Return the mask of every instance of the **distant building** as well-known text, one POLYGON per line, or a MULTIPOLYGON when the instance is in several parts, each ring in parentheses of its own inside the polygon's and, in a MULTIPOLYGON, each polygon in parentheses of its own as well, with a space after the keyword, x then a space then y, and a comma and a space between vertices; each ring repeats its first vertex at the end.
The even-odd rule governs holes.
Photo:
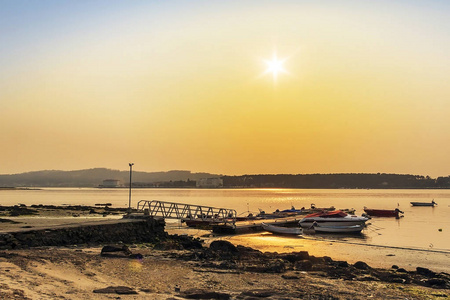
POLYGON ((119 187, 120 185, 120 180, 110 179, 105 179, 107 180, 103 180, 103 185, 102 183, 101 187, 110 188, 119 187))
POLYGON ((203 178, 196 181, 196 187, 201 188, 216 188, 223 187, 223 179, 219 178, 203 178))

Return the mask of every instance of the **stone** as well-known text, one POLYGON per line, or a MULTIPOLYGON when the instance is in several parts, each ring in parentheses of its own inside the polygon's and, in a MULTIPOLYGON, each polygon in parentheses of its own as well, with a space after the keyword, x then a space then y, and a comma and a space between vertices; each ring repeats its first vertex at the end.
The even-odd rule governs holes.
POLYGON ((429 277, 433 277, 437 274, 436 273, 426 268, 421 267, 417 267, 416 270, 417 273, 421 275, 423 275, 429 277))
POLYGON ((217 240, 219 241, 214 241, 211 243, 209 248, 214 251, 219 251, 236 253, 238 252, 237 248, 231 242, 222 240, 217 240))
POLYGON ((209 299, 226 300, 231 299, 231 295, 226 293, 221 292, 211 291, 199 289, 188 289, 190 290, 183 291, 181 294, 184 298, 189 299, 209 299))
POLYGON ((304 271, 308 271, 312 270, 313 265, 311 261, 307 260, 301 260, 303 261, 298 261, 294 264, 294 268, 295 270, 304 271))
POLYGON ((356 268, 362 270, 366 270, 370 269, 370 267, 367 263, 360 261, 359 261, 355 263, 354 266, 356 268))
POLYGON ((133 289, 129 287, 123 286, 109 286, 109 287, 101 289, 94 290, 93 292, 96 293, 102 293, 109 294, 113 293, 118 294, 138 294, 138 292, 133 289))

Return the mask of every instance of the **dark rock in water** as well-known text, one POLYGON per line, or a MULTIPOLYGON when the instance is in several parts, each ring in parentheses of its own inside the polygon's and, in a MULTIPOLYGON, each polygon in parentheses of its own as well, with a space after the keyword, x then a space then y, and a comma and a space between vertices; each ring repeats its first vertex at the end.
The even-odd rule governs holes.
POLYGON ((403 268, 399 268, 398 267, 397 272, 403 273, 407 273, 409 272, 405 269, 403 268))
POLYGON ((362 270, 366 270, 370 269, 370 266, 364 262, 360 261, 359 261, 355 263, 354 266, 356 268, 362 270))
POLYGON ((203 290, 199 289, 188 289, 190 290, 183 291, 181 294, 184 298, 189 299, 208 299, 227 300, 232 298, 229 294, 221 292, 203 290))
POLYGON ((236 253, 238 252, 237 248, 232 243, 228 241, 218 240, 219 241, 214 241, 211 243, 209 248, 214 251, 219 251, 236 253))
POLYGON ((119 286, 113 287, 115 286, 111 286, 103 289, 99 289, 92 291, 95 293, 106 293, 125 294, 138 294, 135 290, 129 287, 123 286, 119 286))
POLYGON ((436 276, 436 273, 426 268, 421 267, 417 267, 416 270, 417 273, 421 275, 427 276, 428 277, 432 277, 436 276))
POLYGON ((399 269, 399 266, 395 265, 391 265, 393 266, 390 268, 395 269, 399 269))
POLYGON ((28 207, 18 206, 16 205, 12 207, 10 211, 10 216, 30 215, 37 214, 38 212, 37 210, 26 208, 28 207))

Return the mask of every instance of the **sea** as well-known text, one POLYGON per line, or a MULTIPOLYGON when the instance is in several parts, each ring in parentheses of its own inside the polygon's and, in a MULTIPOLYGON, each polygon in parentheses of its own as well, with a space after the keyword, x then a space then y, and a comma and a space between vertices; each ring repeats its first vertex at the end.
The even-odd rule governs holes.
MULTIPOLYGON (((398 208, 405 213, 401 219, 374 217, 367 222, 368 226, 360 235, 345 236, 345 240, 372 245, 382 245, 394 247, 450 252, 450 190, 414 189, 385 190, 363 189, 150 189, 131 189, 131 206, 135 208, 139 200, 155 200, 195 205, 200 205, 231 209, 235 209, 240 216, 245 216, 251 213, 256 214, 261 210, 270 213, 277 209, 282 210, 294 207, 298 209, 303 207, 308 208, 313 204, 317 207, 329 207, 333 206, 337 209, 356 209, 356 216, 364 213, 364 207, 379 209, 393 209, 398 208), (425 202, 430 202, 434 200, 438 205, 434 207, 414 207, 409 203, 414 201, 425 202)), ((56 205, 86 205, 93 206, 100 203, 111 203, 113 207, 129 207, 129 189, 71 188, 41 188, 32 189, 0 190, 0 205, 5 206, 24 204, 28 206, 33 204, 56 205)))

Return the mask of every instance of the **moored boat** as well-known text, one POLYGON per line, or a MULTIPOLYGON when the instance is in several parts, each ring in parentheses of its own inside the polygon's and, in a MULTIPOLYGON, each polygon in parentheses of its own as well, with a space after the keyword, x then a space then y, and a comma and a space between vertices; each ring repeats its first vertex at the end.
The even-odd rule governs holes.
POLYGON ((383 209, 371 209, 364 207, 364 210, 366 214, 370 216, 383 217, 394 217, 398 218, 400 217, 400 213, 402 214, 404 213, 397 208, 393 210, 383 209))
POLYGON ((364 229, 365 225, 363 224, 358 225, 342 226, 334 226, 320 225, 316 224, 312 226, 316 233, 317 232, 338 233, 359 233, 364 229))
POLYGON ((313 224, 316 224, 322 226, 345 226, 364 225, 368 218, 354 215, 350 215, 340 210, 335 211, 318 213, 311 214, 304 217, 298 224, 303 228, 312 228, 313 224))
POLYGON ((429 206, 433 207, 438 204, 434 201, 434 199, 430 202, 410 202, 412 206, 429 206))
POLYGON ((285 227, 273 225, 271 224, 261 223, 262 228, 267 231, 270 232, 278 234, 297 235, 301 235, 302 233, 302 228, 298 227, 285 227))

